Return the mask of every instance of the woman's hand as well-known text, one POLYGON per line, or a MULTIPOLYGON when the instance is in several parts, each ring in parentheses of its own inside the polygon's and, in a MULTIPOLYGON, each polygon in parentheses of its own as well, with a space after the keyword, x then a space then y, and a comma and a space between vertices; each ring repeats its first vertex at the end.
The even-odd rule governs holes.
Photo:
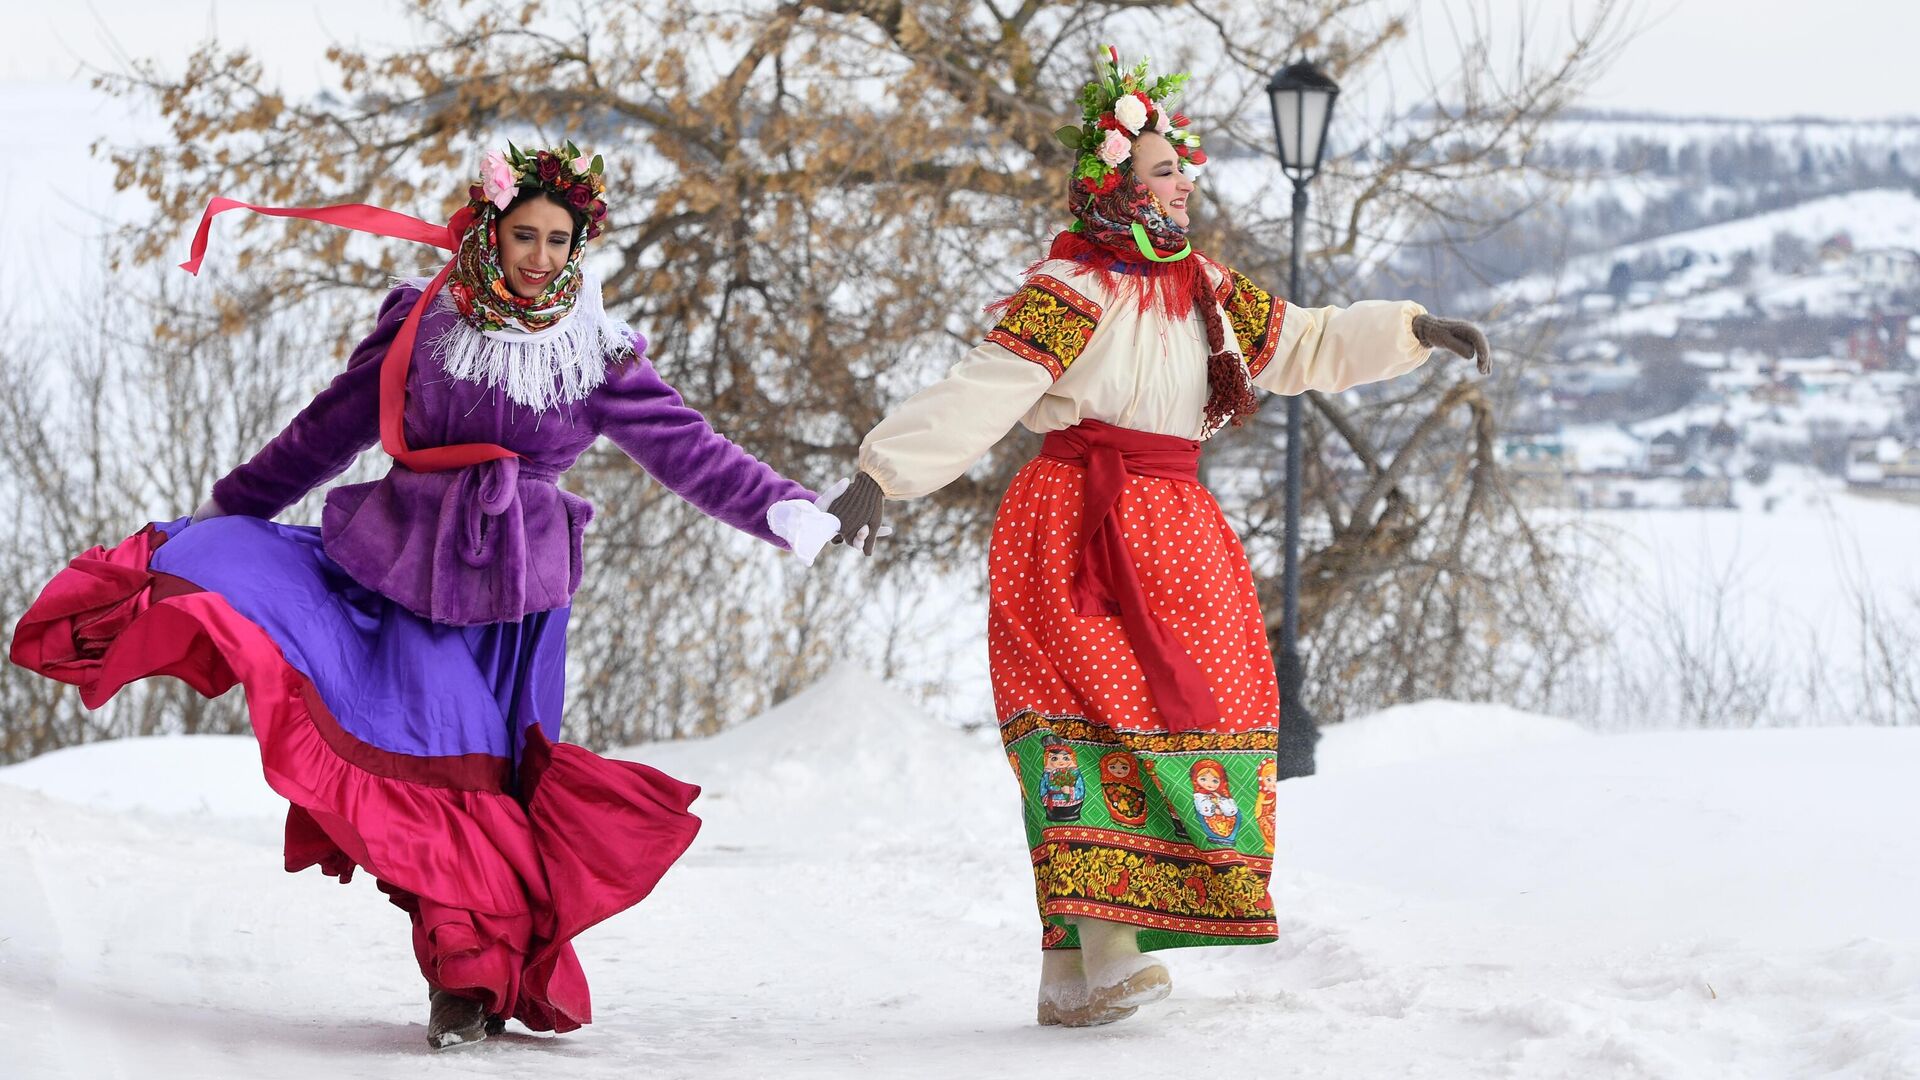
POLYGON ((1478 372, 1483 375, 1491 374, 1490 346, 1484 333, 1474 325, 1462 320, 1439 318, 1424 313, 1413 318, 1412 330, 1420 344, 1429 348, 1443 348, 1462 357, 1476 360, 1478 372))
POLYGON ((884 496, 877 481, 862 471, 853 480, 846 490, 827 507, 827 512, 839 519, 841 531, 832 538, 833 543, 863 544, 864 554, 871 556, 882 533, 884 496))

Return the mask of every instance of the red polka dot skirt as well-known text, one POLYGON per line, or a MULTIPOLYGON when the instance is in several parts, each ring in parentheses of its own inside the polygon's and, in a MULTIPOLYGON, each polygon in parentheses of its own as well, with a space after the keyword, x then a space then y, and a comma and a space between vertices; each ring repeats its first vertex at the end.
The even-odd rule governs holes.
POLYGON ((1087 916, 1135 924, 1142 948, 1272 941, 1277 933, 1267 886, 1273 848, 1275 755, 1279 702, 1273 663, 1245 552, 1211 494, 1198 482, 1130 475, 1118 506, 1122 530, 1152 611, 1176 635, 1204 673, 1220 707, 1221 719, 1204 730, 1171 734, 1156 708, 1118 616, 1079 616, 1068 592, 1081 553, 1083 469, 1076 465, 1040 456, 1018 473, 999 508, 991 544, 989 638, 991 674, 1003 742, 1020 785, 1045 947, 1076 947, 1071 917, 1087 916))

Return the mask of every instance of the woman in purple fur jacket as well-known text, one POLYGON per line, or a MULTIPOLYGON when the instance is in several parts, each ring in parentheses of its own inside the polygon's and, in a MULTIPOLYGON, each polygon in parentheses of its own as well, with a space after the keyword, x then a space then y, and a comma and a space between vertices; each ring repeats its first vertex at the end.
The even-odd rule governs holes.
POLYGON ((555 482, 599 436, 605 435, 659 481, 710 516, 810 560, 839 526, 810 493, 717 434, 647 363, 644 338, 609 317, 580 257, 605 220, 601 163, 567 147, 487 156, 468 205, 445 231, 377 208, 253 209, 434 242, 457 251, 438 278, 395 287, 343 372, 258 454, 223 478, 193 518, 154 525, 115 547, 86 552, 50 583, 15 631, 13 662, 76 685, 95 707, 132 679, 169 673, 211 696, 242 683, 269 784, 288 799, 286 868, 316 866, 344 881, 361 866, 412 920, 414 949, 430 990, 429 1042, 435 1049, 478 1042, 512 1016, 535 1030, 573 1030, 591 1019, 586 984, 569 939, 641 899, 692 840, 699 823, 686 809, 699 790, 640 764, 608 760, 559 740, 565 692, 565 629, 591 506, 555 482), (320 529, 271 521, 379 440, 397 461, 385 479, 330 490, 320 529))

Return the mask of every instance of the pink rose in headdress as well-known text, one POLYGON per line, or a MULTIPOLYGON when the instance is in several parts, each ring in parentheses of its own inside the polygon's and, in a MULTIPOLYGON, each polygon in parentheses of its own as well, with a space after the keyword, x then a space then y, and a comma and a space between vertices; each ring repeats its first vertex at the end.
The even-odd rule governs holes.
POLYGON ((583 155, 574 159, 571 163, 571 168, 575 174, 584 176, 588 175, 591 164, 591 158, 587 156, 583 155))
POLYGON ((1132 94, 1120 97, 1114 104, 1113 113, 1115 117, 1130 133, 1138 134, 1147 121, 1147 106, 1141 101, 1142 95, 1132 94))
POLYGON ((514 171, 501 151, 491 149, 483 158, 481 173, 481 183, 484 197, 503 212, 519 192, 514 171))
POLYGON ((1098 155, 1102 161, 1110 167, 1117 167, 1131 155, 1131 141, 1122 132, 1109 130, 1098 150, 1098 155))
POLYGON ((1163 135, 1170 133, 1172 129, 1171 118, 1167 110, 1163 108, 1156 111, 1154 117, 1154 130, 1163 135))

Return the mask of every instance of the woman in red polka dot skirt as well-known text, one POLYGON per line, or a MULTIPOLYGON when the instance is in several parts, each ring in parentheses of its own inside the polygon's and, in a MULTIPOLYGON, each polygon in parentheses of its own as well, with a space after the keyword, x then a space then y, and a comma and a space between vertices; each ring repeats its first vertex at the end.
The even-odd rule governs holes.
POLYGON ((919 498, 956 479, 1017 421, 1047 436, 1040 454, 1014 478, 996 517, 991 546, 989 632, 991 676, 1002 737, 1019 783, 1043 929, 1039 1023, 1081 1026, 1116 1021, 1171 992, 1168 970, 1150 951, 1178 946, 1272 942, 1277 931, 1268 887, 1274 828, 1260 778, 1272 773, 1281 703, 1253 580, 1242 546, 1195 471, 1202 441, 1254 412, 1254 387, 1278 393, 1331 392, 1413 371, 1438 344, 1488 365, 1485 337, 1466 323, 1432 318, 1417 303, 1366 301, 1344 308, 1294 309, 1186 244, 1187 201, 1205 157, 1167 102, 1187 77, 1148 79, 1145 64, 1123 71, 1109 48, 1101 78, 1090 84, 1069 206, 1076 219, 1012 297, 994 306, 1001 320, 945 379, 902 404, 863 440, 858 479, 831 509, 871 554, 885 498, 919 498))

